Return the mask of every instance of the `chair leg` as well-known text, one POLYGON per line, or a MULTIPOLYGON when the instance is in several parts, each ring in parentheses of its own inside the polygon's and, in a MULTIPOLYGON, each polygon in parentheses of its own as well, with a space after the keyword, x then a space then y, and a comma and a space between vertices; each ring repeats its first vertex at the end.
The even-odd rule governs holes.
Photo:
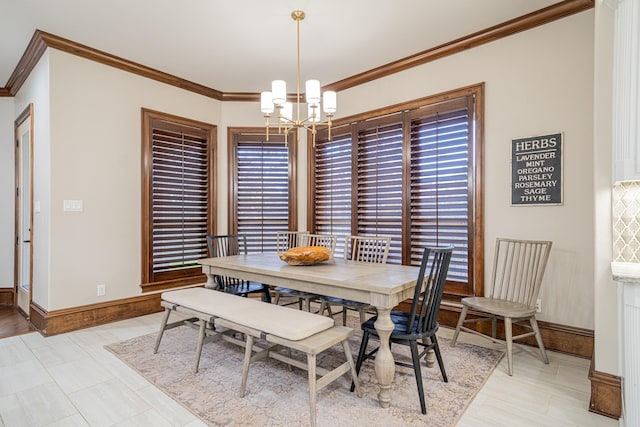
POLYGON ((262 298, 261 298, 263 302, 271 303, 271 300, 270 289, 268 286, 264 286, 262 293, 262 298))
POLYGON ((205 332, 207 321, 203 320, 200 320, 200 324, 198 340, 196 352, 196 359, 194 367, 194 374, 198 374, 199 363, 200 359, 205 336, 205 332))
POLYGON ((437 339, 435 335, 434 335, 430 337, 433 344, 433 348, 443 379, 444 383, 448 382, 448 380, 445 369, 439 346, 437 339))
POLYGON ((507 317, 504 318, 505 333, 505 337, 507 349, 508 369, 508 373, 511 377, 513 374, 513 356, 512 352, 513 348, 512 329, 512 319, 507 317))
POLYGON ((420 357, 416 341, 410 341, 410 345, 413 363, 414 370, 419 396, 422 415, 427 413, 424 395, 423 385, 421 373, 420 362, 420 357))
POLYGON ((453 337, 450 344, 451 347, 455 347, 460 331, 466 317, 468 309, 468 307, 463 305, 463 306, 453 337))
POLYGON ((343 326, 346 326, 347 320, 347 308, 348 307, 344 306, 342 308, 342 320, 343 326))
POLYGON ((165 312, 163 317, 158 335, 156 339, 156 341, 153 353, 156 354, 158 350, 162 337, 168 321, 171 311, 171 309, 167 308, 165 308, 165 312))
POLYGON ((533 316, 529 319, 533 330, 535 333, 535 337, 540 350, 543 361, 545 364, 549 364, 549 360, 544 346, 538 325, 535 316, 533 316))
POLYGON ((240 391, 240 397, 245 397, 247 379, 248 375, 249 367, 251 361, 253 344, 253 336, 247 334, 247 339, 245 349, 245 354, 243 364, 243 368, 241 384, 240 391))
POLYGON ((324 315, 325 310, 326 310, 328 305, 326 301, 322 300, 321 303, 321 305, 318 313, 321 315, 324 315))
MULTIPOLYGON (((369 333, 366 331, 364 331, 356 363, 356 375, 359 375, 360 370, 363 362, 369 338, 369 333)), ((354 381, 351 385, 350 391, 353 392, 355 388, 354 381)))
POLYGON ((309 391, 310 415, 311 426, 314 427, 316 426, 316 387, 317 383, 316 366, 316 354, 307 354, 308 373, 309 391))

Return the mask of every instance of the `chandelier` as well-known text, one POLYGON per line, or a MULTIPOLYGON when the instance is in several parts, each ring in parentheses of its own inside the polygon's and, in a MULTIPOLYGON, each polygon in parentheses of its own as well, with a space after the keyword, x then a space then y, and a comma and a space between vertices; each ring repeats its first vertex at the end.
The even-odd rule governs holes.
POLYGON ((301 116, 300 73, 300 21, 305 18, 305 13, 300 10, 294 10, 291 14, 292 19, 297 22, 297 75, 296 98, 296 116, 293 118, 293 104, 287 101, 286 81, 282 80, 273 80, 272 85, 272 90, 261 92, 261 110, 264 115, 267 142, 269 137, 269 128, 277 128, 279 133, 284 133, 286 145, 288 132, 293 129, 299 129, 303 128, 311 132, 314 146, 315 146, 316 127, 326 126, 331 139, 331 119, 336 110, 337 102, 335 91, 325 91, 322 95, 322 105, 327 121, 322 123, 320 119, 321 99, 320 82, 316 80, 307 80, 305 84, 305 92, 307 108, 307 116, 303 120, 301 116), (273 113, 277 122, 273 125, 270 120, 273 113))

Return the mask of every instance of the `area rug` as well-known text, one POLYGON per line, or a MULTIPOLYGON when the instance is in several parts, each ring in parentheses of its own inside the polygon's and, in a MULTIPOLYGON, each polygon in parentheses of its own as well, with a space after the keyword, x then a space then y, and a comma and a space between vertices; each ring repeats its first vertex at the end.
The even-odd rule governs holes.
MULTIPOLYGON (((307 373, 270 358, 252 363, 250 368, 245 398, 239 396, 244 351, 242 347, 222 341, 208 343, 204 346, 198 374, 192 373, 198 331, 188 325, 166 331, 157 355, 152 353, 157 334, 149 334, 106 346, 107 349, 210 426, 300 426, 309 425, 307 373)), ((391 394, 391 407, 386 409, 380 407, 377 400, 378 389, 372 361, 365 361, 359 375, 363 398, 349 391, 349 376, 344 376, 317 393, 317 426, 341 425, 356 426, 453 426, 477 393, 502 357, 503 352, 463 343, 451 348, 447 339, 440 338, 439 342, 449 381, 444 383, 436 363, 432 369, 423 366, 422 373, 427 405, 427 415, 421 414, 417 389, 413 369, 397 366, 391 394)), ((341 346, 326 350, 318 359, 318 365, 332 368, 343 362, 344 354, 341 346)), ((410 353, 406 347, 395 344, 392 349, 396 359, 411 362, 410 353)), ((350 342, 355 360, 361 337, 360 330, 356 331, 350 342)))

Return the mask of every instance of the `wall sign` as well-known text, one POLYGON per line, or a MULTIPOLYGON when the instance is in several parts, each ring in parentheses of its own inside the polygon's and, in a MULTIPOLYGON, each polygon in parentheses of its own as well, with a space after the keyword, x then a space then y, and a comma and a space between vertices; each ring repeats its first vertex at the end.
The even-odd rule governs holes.
POLYGON ((512 184, 511 188, 512 198, 511 205, 561 205, 563 201, 562 133, 516 139, 512 140, 512 184))

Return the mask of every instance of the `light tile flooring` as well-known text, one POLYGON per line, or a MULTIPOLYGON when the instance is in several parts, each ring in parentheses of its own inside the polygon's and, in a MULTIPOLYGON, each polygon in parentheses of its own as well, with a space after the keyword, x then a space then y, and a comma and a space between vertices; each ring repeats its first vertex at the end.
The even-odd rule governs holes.
MULTIPOLYGON (((145 380, 102 347, 107 344, 156 331, 160 322, 160 313, 46 338, 34 333, 0 340, 0 427, 25 426, 29 427, 46 426, 186 426, 190 427, 205 426, 200 420, 145 380)), ((501 362, 460 420, 458 426, 470 427, 497 426, 617 426, 619 422, 587 412, 590 385, 587 379, 589 361, 549 351, 550 365, 545 365, 538 359, 534 349, 518 346, 514 357, 514 377, 506 375, 506 356, 501 362)), ((482 345, 493 345, 490 341, 464 333, 461 340, 482 345)), ((442 328, 439 335, 450 338, 453 331, 442 328)))

